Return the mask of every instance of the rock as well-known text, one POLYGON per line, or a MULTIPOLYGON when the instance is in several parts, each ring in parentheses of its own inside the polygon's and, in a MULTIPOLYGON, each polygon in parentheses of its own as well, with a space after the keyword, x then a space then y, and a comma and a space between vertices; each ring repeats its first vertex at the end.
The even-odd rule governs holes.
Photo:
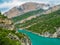
POLYGON ((56 33, 58 38, 60 37, 60 27, 56 29, 56 33))

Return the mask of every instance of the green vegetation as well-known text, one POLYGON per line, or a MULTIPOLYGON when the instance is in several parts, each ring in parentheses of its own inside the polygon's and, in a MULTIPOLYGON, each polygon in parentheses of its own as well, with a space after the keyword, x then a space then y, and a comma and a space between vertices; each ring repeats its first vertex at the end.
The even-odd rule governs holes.
POLYGON ((41 9, 37 10, 28 12, 16 17, 12 18, 13 22, 16 22, 26 18, 30 16, 35 15, 39 13, 43 12, 43 9, 41 9))
POLYGON ((8 29, 10 25, 11 27, 12 23, 11 25, 4 24, 6 23, 1 20, 3 20, 7 19, 8 21, 8 18, 2 14, 0 12, 0 21, 1 21, 3 22, 1 23, 0 24, 0 45, 21 45, 21 40, 24 39, 25 35, 21 33, 16 32, 16 30, 8 30, 7 27, 8 29), (6 26, 7 28, 5 28, 6 26), (5 26, 5 27, 4 28, 4 26, 5 26))
POLYGON ((43 33, 48 32, 50 33, 53 34, 54 32, 56 32, 56 28, 60 27, 60 10, 53 12, 49 14, 44 14, 44 15, 41 15, 37 17, 27 21, 24 23, 17 24, 15 25, 17 28, 24 28, 30 31, 37 32, 37 33, 43 34, 43 33), (29 25, 32 25, 31 27, 28 27, 29 25), (25 28, 25 27, 28 27, 28 28, 25 28), (34 23, 36 23, 35 25, 34 23), (33 24, 34 24, 34 25, 33 24))
POLYGON ((3 16, 5 15, 0 12, 0 18, 4 18, 2 19, 7 18, 7 16, 3 16))
MULTIPOLYGON (((19 39, 24 38, 24 35, 20 33, 15 33, 14 29, 13 31, 3 28, 0 24, 0 44, 1 45, 21 45, 20 41, 11 39, 8 35, 9 35, 10 32, 12 34, 10 35, 17 36, 19 39)), ((2 14, 1 13, 0 11, 0 20, 8 19, 7 18, 7 17, 2 14)), ((0 23, 1 24, 2 24, 4 23, 0 23)))
POLYGON ((20 41, 14 39, 14 40, 10 38, 9 38, 8 34, 11 33, 13 35, 15 35, 19 37, 19 39, 23 38, 25 36, 23 34, 19 33, 15 33, 14 29, 13 31, 0 28, 0 45, 21 45, 20 41))

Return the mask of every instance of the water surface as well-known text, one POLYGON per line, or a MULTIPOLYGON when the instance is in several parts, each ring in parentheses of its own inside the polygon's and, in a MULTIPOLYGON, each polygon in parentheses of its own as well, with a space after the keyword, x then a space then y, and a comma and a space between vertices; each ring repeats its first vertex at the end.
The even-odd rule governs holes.
POLYGON ((48 38, 40 36, 31 32, 24 30, 18 30, 18 32, 23 32, 21 33, 25 34, 30 38, 32 45, 60 45, 60 39, 58 38, 48 38))

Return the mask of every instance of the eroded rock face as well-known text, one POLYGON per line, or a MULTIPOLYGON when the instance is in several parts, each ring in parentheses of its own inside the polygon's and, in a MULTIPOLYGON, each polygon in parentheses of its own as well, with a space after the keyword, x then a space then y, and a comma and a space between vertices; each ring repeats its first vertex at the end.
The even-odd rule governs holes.
POLYGON ((55 33, 54 33, 52 37, 56 38, 60 38, 60 27, 58 28, 57 28, 55 33))
POLYGON ((11 20, 7 19, 0 19, 0 28, 11 30, 15 29, 13 28, 15 27, 11 24, 13 23, 11 20))
POLYGON ((46 4, 40 3, 42 4, 32 2, 28 2, 21 5, 22 6, 12 8, 12 9, 5 13, 5 15, 9 18, 11 18, 19 15, 25 12, 27 12, 38 9, 45 7, 43 6, 48 6, 48 4, 46 4))
POLYGON ((60 38, 60 27, 58 28, 56 33, 58 38, 60 38))

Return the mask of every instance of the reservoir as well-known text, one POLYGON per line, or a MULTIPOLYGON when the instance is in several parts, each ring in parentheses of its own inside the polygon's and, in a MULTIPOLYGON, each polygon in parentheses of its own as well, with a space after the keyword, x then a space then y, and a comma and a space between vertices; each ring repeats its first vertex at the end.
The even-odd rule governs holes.
POLYGON ((60 45, 60 38, 51 38, 43 37, 33 33, 26 30, 19 30, 17 31, 27 35, 31 41, 32 45, 60 45))

